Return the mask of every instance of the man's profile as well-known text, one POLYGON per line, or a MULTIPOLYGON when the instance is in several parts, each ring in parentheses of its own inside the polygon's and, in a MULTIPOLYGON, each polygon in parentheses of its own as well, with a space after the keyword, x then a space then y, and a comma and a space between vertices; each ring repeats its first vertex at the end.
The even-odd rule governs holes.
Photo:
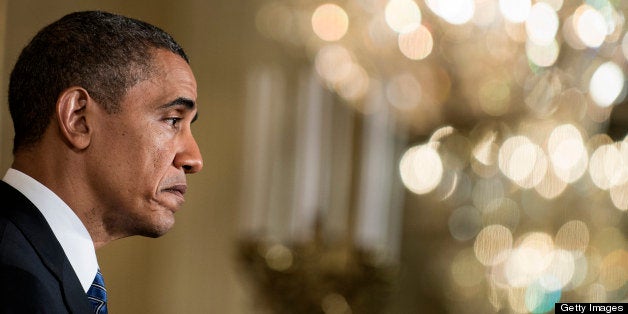
POLYGON ((0 183, 1 204, 0 209, 0 313, 106 313, 106 295, 94 250, 116 239, 136 235, 157 237, 167 232, 174 224, 174 215, 182 205, 187 187, 185 176, 202 170, 202 157, 191 131, 191 124, 196 118, 196 82, 185 53, 169 34, 145 22, 105 12, 89 11, 69 14, 42 29, 22 51, 11 73, 9 85, 9 107, 14 126, 14 162, 0 183))

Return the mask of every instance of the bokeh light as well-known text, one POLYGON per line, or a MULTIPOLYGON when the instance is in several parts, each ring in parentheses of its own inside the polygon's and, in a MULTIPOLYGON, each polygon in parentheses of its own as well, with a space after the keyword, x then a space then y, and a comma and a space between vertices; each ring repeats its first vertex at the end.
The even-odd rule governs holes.
POLYGON ((541 46, 545 46, 553 42, 559 27, 559 22, 557 14, 552 7, 548 4, 540 2, 535 4, 531 9, 528 17, 525 23, 528 39, 535 44, 541 46))
POLYGON ((434 190, 441 180, 443 172, 442 162, 437 152, 431 147, 426 145, 412 147, 405 152, 400 162, 400 172, 403 183, 408 189, 417 194, 425 194, 434 190))
POLYGON ((387 23, 391 29, 398 33, 407 33, 418 29, 421 24, 421 12, 417 4, 411 0, 389 0, 385 9, 385 18, 387 23))
POLYGON ((529 286, 526 290, 525 297, 525 301, 526 309, 531 313, 546 313, 554 309, 555 304, 560 301, 561 295, 561 290, 557 289, 553 290, 549 290, 545 287, 538 283, 536 283, 529 286))
POLYGON ((602 107, 606 107, 612 105, 617 99, 624 87, 625 79, 623 72, 614 62, 607 62, 600 65, 596 70, 591 78, 589 89, 590 95, 593 101, 598 105, 602 107))
POLYGON ((501 225, 510 229, 513 233, 519 224, 520 218, 520 209, 518 203, 509 198, 503 198, 499 199, 495 199, 486 206, 482 213, 483 226, 496 225, 501 225))
POLYGON ((622 249, 616 250, 605 256, 600 267, 599 281, 604 287, 606 291, 613 291, 622 288, 626 283, 628 279, 628 252, 622 249))
POLYGON ((494 1, 485 1, 481 0, 479 1, 475 1, 475 12, 471 22, 481 27, 491 26, 490 25, 495 22, 498 17, 499 13, 499 4, 494 1))
POLYGON ((535 186, 535 189, 539 195, 546 199, 550 200, 556 198, 564 192, 568 185, 566 181, 558 177, 555 173, 553 169, 547 171, 546 175, 539 184, 535 186))
POLYGON ((386 86, 386 97, 393 106, 401 110, 409 110, 417 106, 421 100, 421 88, 420 84, 412 74, 408 73, 402 73, 392 78, 386 86))
POLYGON ((599 47, 603 43, 607 33, 607 24, 602 14, 591 6, 585 4, 579 7, 574 14, 573 21, 575 31, 580 41, 588 47, 593 48, 599 47))
POLYGON ((484 212, 491 205, 496 201, 500 201, 504 198, 505 194, 505 190, 504 185, 498 178, 491 178, 487 179, 479 179, 474 186, 472 194, 472 201, 475 207, 483 211, 484 212))
POLYGON ((628 178, 628 169, 625 164, 624 158, 616 145, 611 144, 607 145, 604 145, 597 148, 591 157, 589 172, 594 184, 601 189, 607 190, 613 186, 619 185, 625 183, 628 178))
POLYGON ((625 33, 622 39, 621 46, 622 52, 626 60, 628 60, 628 33, 625 33))
POLYGON ((537 2, 541 3, 545 3, 549 5, 554 11, 559 11, 562 7, 564 3, 563 4, 563 0, 540 0, 537 2))
POLYGON ((403 55, 412 60, 420 60, 425 58, 432 52, 433 46, 433 39, 429 30, 421 24, 416 30, 409 32, 399 34, 398 41, 399 48, 403 55))
POLYGON ((526 136, 515 136, 506 140, 501 147, 499 153, 499 162, 500 168, 505 175, 514 181, 523 180, 533 172, 536 159, 536 147, 526 136))
POLYGON ((317 36, 326 41, 336 41, 342 38, 346 33, 348 29, 349 21, 347 14, 343 8, 335 4, 328 3, 319 6, 313 13, 311 20, 313 30, 317 36))
POLYGON ((610 187, 610 194, 612 202, 615 206, 617 208, 623 211, 628 210, 628 183, 624 183, 622 184, 618 184, 610 187))
POLYGON ((531 0, 499 0, 499 4, 500 10, 504 17, 509 21, 515 23, 519 23, 523 22, 528 18, 531 8, 531 0))
POLYGON ((511 95, 510 87, 507 81, 501 80, 498 78, 490 78, 481 84, 478 94, 480 105, 483 111, 492 116, 501 116, 507 113, 510 107, 511 95))
POLYGON ((583 221, 577 220, 573 220, 568 222, 567 222, 561 226, 556 235, 555 240, 557 247, 568 251, 572 254, 577 257, 583 256, 589 244, 590 234, 588 227, 583 221))
POLYGON ((518 287, 512 287, 507 290, 508 296, 508 302, 512 310, 516 313, 528 313, 528 308, 526 302, 526 298, 527 290, 526 288, 518 287))
POLYGON ((464 170, 468 164, 468 159, 470 148, 470 143, 468 139, 450 126, 448 126, 438 129, 430 139, 430 142, 438 142, 438 151, 443 161, 444 166, 448 169, 455 171, 464 171, 464 170), (450 127, 452 131, 449 131, 450 127), (438 136, 436 135, 442 133, 438 136))
POLYGON ((449 220, 449 227, 451 235, 456 239, 460 241, 466 241, 472 239, 480 230, 482 226, 482 218, 480 212, 475 208, 471 206, 463 206, 453 211, 449 220))
POLYGON ((547 44, 540 45, 535 42, 530 41, 526 43, 526 54, 531 62, 540 67, 547 67, 551 66, 555 63, 558 58, 560 50, 559 46, 557 42, 553 41, 547 44))
POLYGON ((430 144, 431 143, 437 143, 456 133, 456 129, 452 126, 447 125, 439 128, 433 132, 429 139, 430 144))
POLYGON ((448 22, 455 25, 465 24, 473 18, 475 11, 475 0, 426 0, 426 4, 434 13, 448 22))
POLYGON ((551 264, 554 257, 554 248, 552 238, 547 234, 538 232, 534 232, 524 236, 520 243, 512 252, 506 262, 505 268, 505 272, 509 285, 513 287, 525 287, 530 285, 541 277, 543 273, 551 264))
POLYGON ((499 166, 503 174, 522 187, 527 188, 531 188, 539 184, 545 176, 547 169, 547 159, 542 149, 537 145, 524 136, 515 136, 506 140, 501 147, 499 151, 499 166))
POLYGON ((342 46, 338 45, 329 45, 320 49, 316 56, 315 63, 315 68, 320 76, 331 84, 337 84, 347 80, 350 76, 353 65, 353 58, 350 52, 342 46))
POLYGON ((574 17, 573 15, 565 19, 562 25, 562 37, 567 44, 568 44, 570 48, 577 50, 583 50, 588 47, 582 41, 576 31, 577 26, 574 22, 574 17))
POLYGON ((565 288, 571 281, 574 275, 576 268, 574 255, 570 252, 559 249, 553 251, 552 262, 539 278, 538 282, 547 292, 555 291, 559 291, 565 288))
POLYGON ((588 153, 584 145, 582 136, 578 129, 573 124, 564 124, 556 127, 551 133, 547 144, 547 148, 553 170, 557 177, 566 182, 571 183, 576 181, 584 174, 588 167, 588 153))
POLYGON ((356 63, 352 63, 350 71, 345 79, 339 81, 334 87, 338 94, 345 99, 350 102, 359 100, 364 98, 368 91, 370 86, 370 78, 367 72, 363 67, 356 63))
POLYGON ((485 165, 490 165, 496 163, 498 150, 499 148, 496 142, 497 138, 497 133, 494 131, 482 132, 480 131, 475 145, 472 150, 472 154, 475 159, 485 165))
POLYGON ((277 271, 284 271, 288 269, 292 266, 293 262, 293 255, 289 248, 283 245, 279 244, 275 244, 266 251, 265 257, 268 267, 277 271))
POLYGON ((474 250, 477 260, 485 266, 491 266, 499 264, 506 260, 508 257, 512 248, 513 238, 511 231, 507 228, 501 225, 490 225, 482 229, 478 234, 474 243, 474 250))

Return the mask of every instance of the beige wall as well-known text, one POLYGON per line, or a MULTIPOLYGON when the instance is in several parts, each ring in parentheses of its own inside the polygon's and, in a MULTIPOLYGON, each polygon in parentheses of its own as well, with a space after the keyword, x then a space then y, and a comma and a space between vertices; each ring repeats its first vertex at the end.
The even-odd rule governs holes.
MULTIPOLYGON (((0 89, 2 93, 0 172, 4 173, 11 163, 12 128, 6 104, 6 90, 9 71, 21 49, 38 29, 69 12, 88 9, 103 9, 142 19, 157 25, 174 35, 190 55, 191 63, 199 84, 200 119, 193 127, 206 164, 203 172, 190 178, 189 197, 184 209, 177 216, 177 224, 169 234, 159 239, 131 238, 118 241, 100 250, 97 255, 108 286, 111 313, 250 313, 251 307, 233 259, 233 249, 239 193, 242 110, 244 98, 243 84, 247 46, 253 32, 251 2, 226 0, 133 1, 115 0, 104 1, 88 0, 9 0, 6 9, 6 21, 2 12, 4 1, 0 0, 0 17, 6 24, 6 35, 0 50, 2 81, 0 89)), ((2 27, 0 22, 0 40, 2 27)))

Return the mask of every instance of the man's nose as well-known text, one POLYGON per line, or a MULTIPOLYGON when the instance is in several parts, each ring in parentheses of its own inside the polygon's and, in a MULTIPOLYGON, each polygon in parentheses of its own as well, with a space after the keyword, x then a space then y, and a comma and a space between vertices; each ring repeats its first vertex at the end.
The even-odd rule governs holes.
POLYGON ((183 169, 186 174, 192 174, 201 171, 203 166, 203 162, 200 150, 192 134, 190 133, 185 137, 182 149, 175 158, 175 167, 183 169))

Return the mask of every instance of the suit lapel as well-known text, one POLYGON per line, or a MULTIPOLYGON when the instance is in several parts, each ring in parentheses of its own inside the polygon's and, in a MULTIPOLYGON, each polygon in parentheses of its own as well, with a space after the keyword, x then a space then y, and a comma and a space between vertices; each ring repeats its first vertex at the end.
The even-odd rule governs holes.
POLYGON ((21 231, 37 252, 43 262, 53 275, 59 281, 63 291, 65 302, 70 310, 75 313, 86 313, 92 311, 85 292, 82 287, 78 278, 67 258, 60 244, 43 216, 37 208, 23 195, 5 182, 0 181, 0 195, 2 195, 2 199, 8 202, 5 214, 21 231))

